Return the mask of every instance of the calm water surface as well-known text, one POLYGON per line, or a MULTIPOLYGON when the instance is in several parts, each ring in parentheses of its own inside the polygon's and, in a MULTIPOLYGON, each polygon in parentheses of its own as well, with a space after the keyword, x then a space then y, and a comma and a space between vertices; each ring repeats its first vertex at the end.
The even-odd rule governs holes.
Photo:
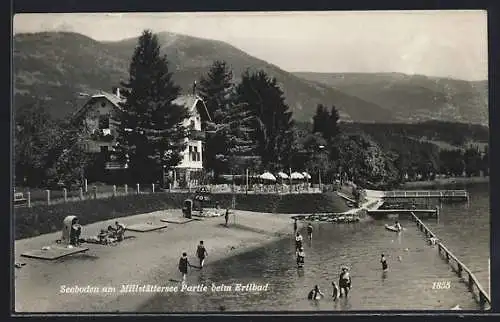
MULTIPOLYGON (((463 309, 480 309, 471 294, 457 276, 437 254, 436 248, 426 244, 423 234, 416 229, 415 223, 402 219, 401 224, 408 229, 399 235, 384 229, 384 225, 393 220, 381 220, 352 224, 314 223, 314 240, 305 242, 306 264, 303 270, 296 269, 293 236, 248 253, 207 265, 203 271, 192 271, 188 277, 188 285, 205 284, 230 285, 241 283, 269 284, 269 290, 264 292, 221 292, 162 294, 154 297, 138 309, 145 312, 201 311, 218 311, 222 305, 226 311, 264 311, 371 310, 391 310, 412 309, 421 310, 449 309, 458 304, 463 309), (335 301, 331 299, 331 280, 337 281, 341 265, 348 265, 351 269, 353 287, 348 298, 335 301), (319 301, 310 301, 306 299, 308 292, 316 283, 327 296, 319 301), (389 272, 383 275, 379 261, 381 253, 385 253, 389 264, 389 272), (450 290, 433 290, 433 282, 450 281, 450 290)), ((489 194, 487 186, 469 187, 471 195, 470 204, 444 204, 439 221, 424 220, 445 243, 477 276, 484 288, 489 289, 488 259, 489 255, 489 194)))

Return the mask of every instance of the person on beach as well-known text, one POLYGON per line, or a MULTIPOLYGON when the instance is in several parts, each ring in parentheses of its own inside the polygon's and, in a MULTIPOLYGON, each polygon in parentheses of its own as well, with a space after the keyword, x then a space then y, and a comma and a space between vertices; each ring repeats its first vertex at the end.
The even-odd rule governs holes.
POLYGON ((337 285, 333 280, 332 282, 332 289, 333 287, 332 293, 332 297, 335 302, 336 298, 337 300, 339 296, 339 289, 337 285))
POLYGON ((179 261, 178 267, 180 272, 182 275, 182 282, 185 282, 188 270, 188 266, 191 266, 188 260, 186 251, 182 255, 182 256, 179 261))
POLYGON ((298 228, 298 225, 297 220, 295 217, 294 222, 293 228, 294 226, 294 232, 296 232, 298 228))
POLYGON ((303 267, 305 262, 305 253, 303 247, 302 247, 296 252, 296 256, 297 266, 299 267, 303 267))
POLYGON ((80 224, 79 223, 78 219, 74 219, 71 228, 70 241, 70 245, 75 246, 79 246, 80 244, 80 237, 82 228, 80 224))
POLYGON ((307 227, 308 238, 311 240, 312 238, 313 227, 311 223, 309 223, 307 227))
POLYGON ((117 221, 115 223, 116 236, 118 241, 122 241, 124 237, 124 234, 126 229, 125 225, 122 224, 117 221))
POLYGON ((381 258, 380 263, 381 261, 383 271, 386 272, 388 270, 388 266, 387 261, 384 255, 385 254, 381 254, 381 258))
POLYGON ((296 251, 300 249, 301 248, 302 248, 303 237, 302 236, 299 231, 298 233, 297 231, 295 239, 296 248, 296 251))
POLYGON ((347 267, 343 267, 340 274, 339 281, 339 286, 340 292, 339 297, 342 297, 343 295, 347 297, 350 289, 351 287, 351 278, 347 267))
POLYGON ((226 228, 228 226, 229 218, 229 208, 226 208, 225 217, 225 224, 226 228))
POLYGON ((320 290, 318 285, 314 285, 316 286, 309 292, 308 297, 309 300, 318 300, 325 296, 324 295, 320 290))
POLYGON ((203 267, 205 258, 209 255, 208 254, 205 247, 204 246, 204 242, 202 241, 200 241, 200 243, 197 248, 197 256, 199 260, 200 268, 201 270, 203 267))

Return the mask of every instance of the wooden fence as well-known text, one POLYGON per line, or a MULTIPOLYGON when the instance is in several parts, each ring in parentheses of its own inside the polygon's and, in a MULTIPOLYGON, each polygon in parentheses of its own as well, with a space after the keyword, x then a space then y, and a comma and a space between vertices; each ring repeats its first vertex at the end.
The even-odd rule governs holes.
POLYGON ((465 190, 424 190, 426 191, 418 190, 404 190, 402 191, 388 191, 384 192, 384 197, 391 198, 413 198, 417 197, 426 198, 453 198, 468 199, 468 192, 465 190))
POLYGON ((466 265, 461 262, 439 239, 413 212, 411 217, 416 221, 418 229, 424 233, 427 238, 434 238, 437 242, 438 252, 447 262, 458 275, 461 278, 465 281, 470 292, 474 294, 482 309, 486 310, 491 308, 491 301, 488 294, 481 285, 475 276, 466 265))

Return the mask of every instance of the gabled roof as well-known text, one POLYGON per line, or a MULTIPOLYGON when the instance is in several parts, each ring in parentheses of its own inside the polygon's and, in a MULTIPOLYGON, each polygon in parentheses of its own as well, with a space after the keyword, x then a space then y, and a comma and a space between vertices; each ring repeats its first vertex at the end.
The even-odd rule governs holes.
MULTIPOLYGON (((205 113, 205 114, 211 122, 211 117, 205 104, 203 100, 199 96, 195 95, 181 95, 171 102, 174 104, 184 106, 188 109, 190 113, 196 109, 199 101, 204 106, 202 111, 198 110, 198 113, 205 113)), ((119 103, 126 100, 123 98, 119 98, 115 95, 107 92, 102 91, 99 93, 91 96, 89 100, 74 114, 73 118, 77 118, 87 111, 94 101, 101 99, 105 99, 112 103, 116 108, 120 108, 119 103)))

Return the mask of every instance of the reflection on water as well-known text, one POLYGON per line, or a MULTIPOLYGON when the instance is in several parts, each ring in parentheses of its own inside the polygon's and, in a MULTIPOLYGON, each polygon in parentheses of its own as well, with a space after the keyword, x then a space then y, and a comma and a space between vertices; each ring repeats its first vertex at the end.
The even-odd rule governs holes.
MULTIPOLYGON (((296 269, 294 240, 292 235, 268 246, 215 263, 208 263, 203 271, 193 271, 188 278, 188 284, 225 285, 232 286, 234 290, 221 292, 165 294, 156 296, 139 308, 142 312, 201 311, 237 311, 348 310, 449 309, 458 304, 463 309, 480 309, 466 287, 437 254, 436 246, 429 246, 413 222, 402 220, 401 224, 408 229, 399 234, 384 229, 384 224, 392 222, 384 220, 350 224, 314 223, 314 238, 304 242, 306 255, 304 269, 296 269), (348 297, 332 301, 332 281, 338 282, 339 272, 343 265, 349 266, 352 279, 352 288, 348 297), (236 292, 233 286, 237 283, 241 284, 254 283, 260 285, 269 284, 269 290, 264 292, 236 292), (325 295, 324 299, 317 301, 307 300, 307 293, 317 284, 325 295), (382 253, 386 256, 389 268, 388 272, 383 272, 379 259, 382 253), (450 282, 450 289, 433 289, 433 282, 450 282)), ((487 263, 489 252, 489 197, 479 190, 471 193, 471 202, 468 208, 462 204, 443 205, 439 223, 426 220, 435 232, 458 257, 475 272, 486 289, 488 280, 487 263)))

